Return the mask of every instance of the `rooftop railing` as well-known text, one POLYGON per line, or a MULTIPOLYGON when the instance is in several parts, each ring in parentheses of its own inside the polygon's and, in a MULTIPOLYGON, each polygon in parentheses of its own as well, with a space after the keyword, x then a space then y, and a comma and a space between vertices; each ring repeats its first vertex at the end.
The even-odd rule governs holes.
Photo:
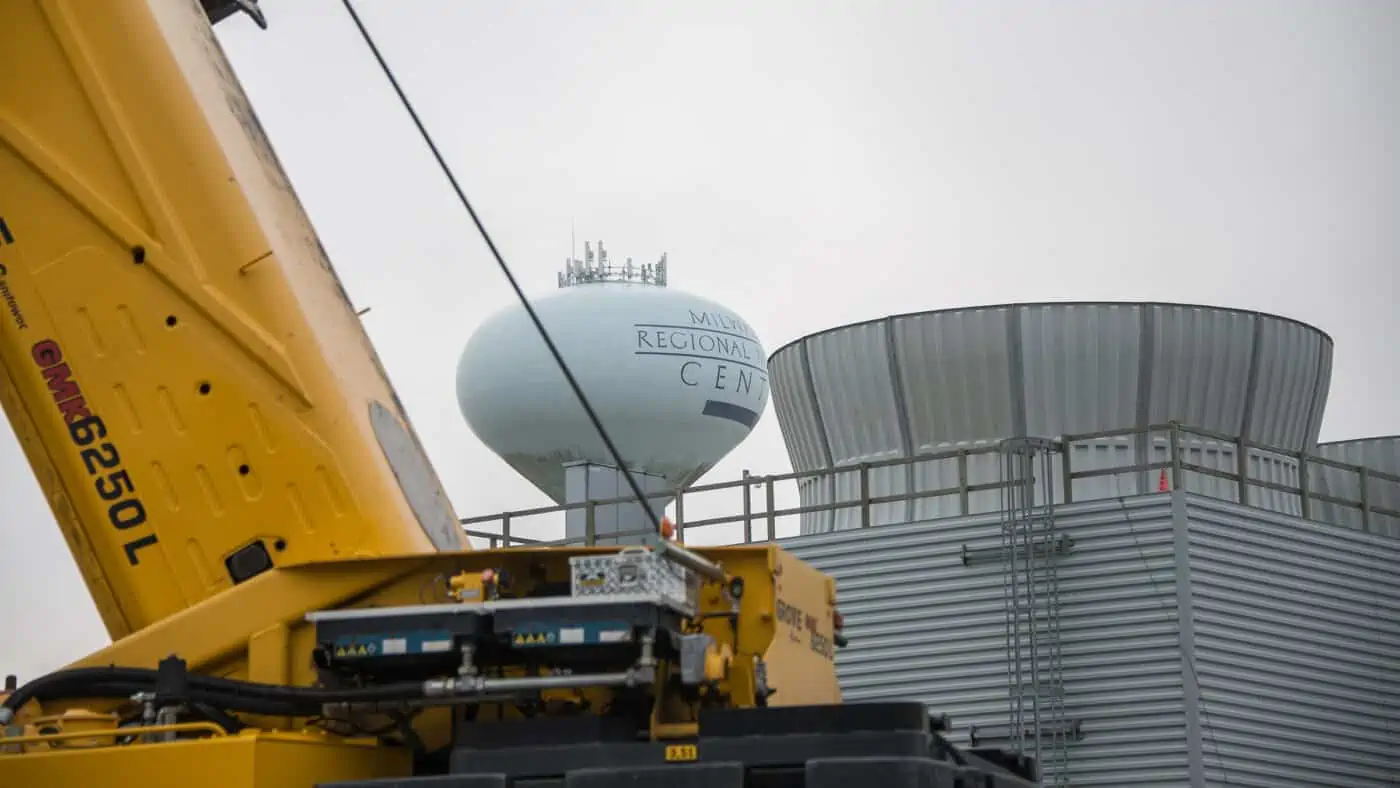
MULTIPOLYGON (((1400 526, 1400 508, 1384 506, 1381 502, 1400 501, 1400 476, 1304 453, 1284 450, 1216 432, 1174 423, 1066 436, 1051 441, 1059 458, 1056 505, 1118 496, 1113 494, 1076 494, 1076 481, 1136 474, 1165 474, 1172 490, 1185 488, 1188 475, 1225 480, 1240 504, 1250 505, 1251 490, 1266 490, 1294 498, 1302 518, 1317 520, 1319 504, 1359 513, 1360 531, 1373 531, 1380 518, 1392 518, 1400 526), (1076 470, 1073 461, 1075 447, 1117 438, 1165 442, 1167 459, 1076 470), (1212 451, 1234 453, 1234 467, 1228 470, 1188 460, 1206 441, 1212 451), (1296 464, 1296 483, 1258 477, 1251 466, 1264 467, 1270 461, 1296 464), (1356 488, 1360 494, 1353 499, 1322 488, 1326 470, 1341 472, 1332 483, 1356 488)), ((937 499, 957 499, 955 510, 923 521, 978 514, 969 503, 972 494, 1005 488, 1004 481, 974 482, 968 466, 980 455, 996 455, 1002 450, 997 442, 880 461, 856 463, 835 468, 759 476, 748 474, 737 480, 693 486, 681 491, 647 495, 654 500, 672 499, 677 540, 694 540, 718 526, 743 526, 741 539, 706 544, 748 543, 777 540, 780 519, 841 510, 858 510, 859 527, 872 526, 872 508, 886 504, 937 499), (937 462, 957 464, 957 484, 885 495, 871 494, 872 471, 937 462), (858 494, 852 499, 784 507, 778 505, 779 496, 790 499, 804 480, 856 477, 858 494), (736 493, 740 501, 718 516, 686 518, 687 501, 718 492, 736 493)), ((484 541, 489 547, 532 545, 591 545, 597 542, 596 517, 597 507, 638 502, 635 495, 505 512, 461 520, 467 535, 484 541), (585 511, 585 536, 568 539, 539 539, 520 535, 522 521, 580 510, 585 511)), ((604 533, 608 540, 644 536, 647 530, 604 533)))

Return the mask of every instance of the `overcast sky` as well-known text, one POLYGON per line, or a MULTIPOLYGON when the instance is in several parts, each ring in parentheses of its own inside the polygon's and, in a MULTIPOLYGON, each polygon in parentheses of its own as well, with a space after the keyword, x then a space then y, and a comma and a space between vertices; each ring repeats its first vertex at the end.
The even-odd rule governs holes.
MULTIPOLYGON (((1188 301, 1264 310, 1304 320, 1332 334, 1337 346, 1323 441, 1400 432, 1396 220, 1398 214, 1396 4, 1377 2, 813 2, 809 0, 546 3, 359 0, 357 5, 518 276, 534 296, 551 292, 574 226, 581 238, 603 238, 616 258, 669 255, 671 284, 724 302, 753 326, 769 351, 810 331, 890 313, 1021 300, 1108 299, 1188 301)), ((268 32, 240 17, 219 25, 219 35, 357 307, 424 442, 461 516, 544 505, 549 501, 480 444, 461 421, 453 387, 457 355, 476 324, 514 298, 337 0, 266 0, 268 32)), ((0 430, 4 490, 0 670, 31 677, 103 646, 107 638, 7 422, 0 430)), ((753 435, 707 477, 708 482, 790 468, 771 406, 753 435)))

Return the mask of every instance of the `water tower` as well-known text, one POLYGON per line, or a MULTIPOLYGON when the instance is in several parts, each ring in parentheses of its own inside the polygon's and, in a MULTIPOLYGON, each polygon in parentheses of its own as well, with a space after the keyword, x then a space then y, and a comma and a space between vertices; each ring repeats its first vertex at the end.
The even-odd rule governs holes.
MULTIPOLYGON (((601 241, 595 249, 586 243, 584 260, 570 258, 558 278, 558 291, 535 302, 535 309, 627 464, 646 493, 673 493, 694 483, 750 433, 769 401, 766 354, 752 327, 731 311, 713 301, 667 287, 667 257, 653 264, 612 263, 601 241)), ((458 364, 457 391, 460 408, 472 432, 500 457, 558 504, 631 496, 630 489, 522 306, 515 305, 487 318, 467 343, 458 364)), ((639 505, 596 506, 595 534, 637 533, 649 527, 650 519, 639 505)), ((570 539, 585 536, 586 512, 581 509, 568 513, 565 532, 570 539)), ((674 497, 668 494, 651 501, 658 516, 674 497)), ((602 543, 641 541, 636 535, 600 539, 602 543)))

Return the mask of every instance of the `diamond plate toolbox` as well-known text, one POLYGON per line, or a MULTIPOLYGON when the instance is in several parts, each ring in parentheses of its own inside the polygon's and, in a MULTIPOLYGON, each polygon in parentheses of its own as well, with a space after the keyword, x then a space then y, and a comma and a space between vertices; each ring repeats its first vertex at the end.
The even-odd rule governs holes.
POLYGON ((580 556, 570 557, 572 595, 576 597, 604 597, 622 595, 652 594, 661 596, 668 604, 686 615, 693 616, 697 611, 700 583, 697 575, 644 547, 626 547, 616 554, 580 556))

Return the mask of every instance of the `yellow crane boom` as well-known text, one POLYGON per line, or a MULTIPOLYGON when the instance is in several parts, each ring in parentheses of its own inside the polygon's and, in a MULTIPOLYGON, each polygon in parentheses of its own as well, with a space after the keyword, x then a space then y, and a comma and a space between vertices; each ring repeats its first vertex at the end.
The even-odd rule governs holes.
POLYGON ((196 2, 112 2, 4 0, 0 7, 8 32, 0 66, 15 76, 0 92, 0 272, 8 320, 0 334, 0 397, 113 639, 120 638, 230 588, 273 565, 346 557, 420 553, 464 548, 455 516, 377 358, 201 9, 196 2))

